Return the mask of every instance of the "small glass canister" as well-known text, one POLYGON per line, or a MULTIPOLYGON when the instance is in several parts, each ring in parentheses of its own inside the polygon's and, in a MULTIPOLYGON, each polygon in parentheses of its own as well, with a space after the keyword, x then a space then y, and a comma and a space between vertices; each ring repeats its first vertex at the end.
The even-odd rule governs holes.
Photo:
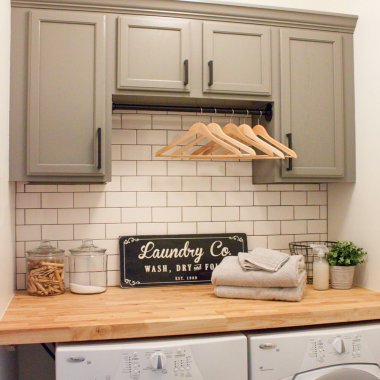
POLYGON ((83 240, 81 246, 74 249, 70 249, 69 266, 69 284, 71 292, 79 294, 91 294, 104 292, 107 288, 107 260, 106 249, 100 248, 94 245, 92 240, 83 240))
POLYGON ((65 292, 64 275, 64 250, 53 247, 49 240, 43 240, 37 248, 30 250, 26 252, 27 278, 27 290, 28 294, 36 296, 49 296, 62 294, 65 292))

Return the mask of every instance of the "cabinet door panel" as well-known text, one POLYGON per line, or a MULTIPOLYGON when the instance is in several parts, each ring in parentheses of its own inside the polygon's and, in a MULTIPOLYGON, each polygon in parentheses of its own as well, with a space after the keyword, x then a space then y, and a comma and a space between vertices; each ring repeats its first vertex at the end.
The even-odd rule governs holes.
POLYGON ((270 55, 271 33, 270 28, 249 25, 206 22, 204 24, 204 61, 203 65, 204 75, 204 83, 203 87, 205 92, 213 92, 245 94, 262 94, 269 95, 271 87, 271 60, 270 55), (212 62, 212 75, 210 72, 209 62, 212 62), (210 84, 210 74, 214 78, 210 84))
POLYGON ((190 85, 185 83, 187 77, 185 62, 189 63, 190 55, 190 22, 185 20, 165 19, 150 17, 135 17, 121 16, 119 20, 118 73, 118 89, 145 89, 179 91, 190 91, 190 85))
POLYGON ((283 168, 282 173, 283 177, 309 177, 334 176, 338 177, 344 175, 344 137, 343 114, 343 86, 342 37, 338 34, 319 31, 293 30, 281 30, 281 116, 283 138, 287 133, 292 133, 293 147, 299 158, 293 161, 293 170, 289 171, 283 168))
POLYGON ((105 145, 98 135, 99 127, 105 136, 105 20, 104 16, 68 12, 50 11, 31 11, 30 16, 30 39, 28 105, 28 175, 104 175, 104 158, 99 157, 99 143, 103 152, 105 145))

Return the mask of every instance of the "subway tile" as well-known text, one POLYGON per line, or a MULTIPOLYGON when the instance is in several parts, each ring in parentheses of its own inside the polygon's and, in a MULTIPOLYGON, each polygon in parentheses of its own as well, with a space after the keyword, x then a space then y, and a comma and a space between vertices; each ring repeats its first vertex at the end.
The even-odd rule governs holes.
POLYGON ((162 176, 160 177, 152 177, 152 190, 155 191, 169 191, 167 192, 176 191, 180 191, 182 186, 181 177, 172 177, 162 176))
POLYGON ((252 206, 253 204, 253 193, 251 192, 227 192, 226 195, 226 206, 252 206))
POLYGON ((23 258, 17 258, 16 261, 16 273, 18 274, 22 273, 26 273, 26 260, 23 258))
POLYGON ((319 208, 319 206, 295 206, 295 219, 319 219, 320 215, 319 208))
POLYGON ((40 208, 41 206, 41 194, 37 193, 17 193, 16 196, 16 207, 17 209, 26 208, 40 208))
POLYGON ((255 248, 267 248, 268 246, 268 237, 266 236, 247 236, 248 248, 249 251, 253 250, 255 248))
POLYGON ((294 236, 294 241, 296 242, 300 242, 304 241, 309 242, 315 242, 320 240, 320 235, 318 234, 297 234, 295 235, 294 236))
POLYGON ((15 216, 16 225, 24 225, 25 223, 25 210, 23 209, 16 209, 15 216))
POLYGON ((207 125, 208 124, 211 122, 211 117, 207 116, 202 116, 188 115, 184 115, 186 116, 182 116, 182 129, 186 130, 190 129, 193 124, 201 122, 207 125))
POLYGON ((152 220, 152 213, 151 208, 145 207, 147 208, 141 207, 132 207, 130 208, 123 208, 122 211, 122 222, 125 223, 147 222, 151 222, 152 220))
POLYGON ((182 215, 182 211, 180 207, 159 207, 157 208, 152 208, 152 220, 154 223, 159 222, 181 222, 182 215))
POLYGON ((268 191, 293 191, 294 187, 294 185, 292 184, 269 184, 268 187, 268 191))
POLYGON ((151 129, 152 125, 152 118, 150 114, 123 114, 122 117, 122 128, 125 129, 134 129, 138 130, 145 129, 151 129))
POLYGON ((320 219, 327 219, 328 217, 328 210, 327 206, 320 206, 320 219))
POLYGON ((276 205, 280 205, 280 192, 255 192, 254 195, 254 205, 257 206, 276 205))
POLYGON ((55 184, 26 184, 25 187, 25 192, 29 193, 32 192, 36 193, 51 192, 57 192, 57 185, 55 184))
POLYGON ((67 184, 62 184, 58 185, 58 192, 67 192, 65 193, 74 192, 89 192, 89 185, 87 184, 75 184, 71 185, 67 184))
POLYGON ((120 271, 108 271, 107 276, 107 286, 111 287, 112 286, 119 286, 120 284, 120 271))
POLYGON ((122 126, 122 115, 120 114, 113 114, 112 117, 112 129, 120 129, 122 126))
POLYGON ((86 193, 75 193, 74 196, 74 207, 76 208, 97 207, 105 207, 105 204, 106 194, 101 192, 90 192, 86 193))
POLYGON ((109 271, 113 271, 120 270, 120 255, 114 254, 113 255, 109 254, 108 256, 107 254, 107 270, 109 271))
MULTIPOLYGON (((186 133, 185 131, 177 130, 169 130, 167 133, 167 140, 169 144, 171 144, 184 136, 186 133)), ((177 145, 180 146, 184 146, 189 143, 194 139, 194 136, 191 137, 177 145)), ((173 150, 167 151, 170 152, 174 152, 176 148, 171 149, 173 150)))
POLYGON ((257 235, 280 235, 281 233, 280 222, 278 221, 254 221, 254 234, 257 235))
POLYGON ((152 118, 152 125, 153 129, 163 130, 166 129, 174 130, 181 129, 182 127, 182 123, 181 116, 179 115, 153 115, 152 118))
POLYGON ((138 161, 137 164, 137 174, 138 176, 143 175, 141 176, 152 175, 167 175, 167 163, 163 161, 138 161))
POLYGON ((98 192, 118 191, 122 190, 121 189, 121 177, 119 176, 112 176, 112 181, 104 184, 90 184, 90 191, 93 192, 93 191, 98 192))
POLYGON ((167 224, 165 223, 139 223, 137 226, 137 234, 140 235, 166 235, 167 233, 167 224))
POLYGON ((238 221, 239 219, 239 207, 212 207, 212 221, 238 221))
POLYGON ((25 242, 19 241, 17 241, 16 244, 16 257, 24 257, 25 255, 26 250, 25 247, 25 242))
POLYGON ((137 133, 137 144, 152 145, 166 145, 167 143, 167 133, 166 131, 156 130, 138 130, 137 133))
POLYGON ((308 233, 321 233, 319 234, 327 233, 327 220, 310 220, 312 221, 308 221, 307 230, 308 233))
POLYGON ((307 204, 310 205, 327 205, 327 192, 323 191, 324 192, 309 192, 307 196, 307 200, 308 200, 307 204))
POLYGON ((91 209, 90 210, 90 223, 120 223, 121 221, 121 209, 119 208, 93 208, 91 209))
POLYGON ((136 224, 134 223, 123 223, 121 224, 107 224, 106 227, 106 239, 117 239, 121 236, 136 235, 136 224))
POLYGON ((187 176, 196 176, 197 164, 195 161, 169 161, 168 164, 168 175, 170 176, 174 175, 187 176))
POLYGON ((200 176, 225 176, 226 172, 226 165, 224 162, 202 161, 198 161, 197 164, 197 175, 200 176))
POLYGON ((225 192, 217 192, 213 191, 215 192, 198 192, 197 195, 197 205, 200 206, 225 206, 226 204, 226 196, 225 192))
POLYGON ((252 181, 252 176, 248 177, 240 177, 240 190, 243 191, 251 191, 258 192, 267 191, 267 185, 265 184, 253 184, 252 181))
POLYGON ((211 207, 183 207, 182 210, 182 215, 183 221, 207 221, 211 220, 211 207))
POLYGON ((291 221, 282 221, 281 224, 281 233, 285 235, 288 234, 302 234, 307 233, 307 222, 304 220, 295 220, 291 221))
POLYGON ((105 237, 105 224, 81 224, 77 225, 74 225, 74 239, 104 239, 105 237))
POLYGON ((183 191, 211 191, 211 177, 183 177, 182 180, 182 186, 183 191))
POLYGON ((260 220, 267 220, 267 214, 268 216, 267 207, 263 206, 250 206, 248 207, 240 207, 240 220, 253 220, 251 221, 260 220))
POLYGON ((152 207, 157 206, 155 207, 166 206, 167 204, 167 193, 165 192, 138 192, 137 195, 137 207, 152 207))
MULTIPOLYGON (((193 192, 168 192, 167 197, 168 195, 168 206, 196 206, 197 204, 197 193, 193 192)), ((198 203, 198 205, 202 205, 200 204, 198 203)))
POLYGON ((227 221, 226 224, 226 233, 245 233, 248 235, 252 235, 253 233, 253 222, 249 221, 233 221, 231 222, 227 221))
POLYGON ((278 250, 288 250, 289 248, 289 243, 294 241, 294 235, 278 235, 276 236, 268 236, 268 248, 278 250))
POLYGON ((136 131, 134 130, 117 129, 112 131, 112 144, 136 144, 136 131))
POLYGON ((73 240, 73 226, 71 225, 42 225, 42 239, 47 240, 73 240))
POLYGON ((318 191, 319 189, 319 184, 295 184, 294 186, 294 190, 297 191, 318 191))
POLYGON ((80 224, 89 223, 89 210, 88 208, 84 208, 82 209, 78 208, 76 209, 58 209, 58 224, 80 224))
POLYGON ((151 191, 152 187, 152 183, 151 176, 128 176, 126 177, 122 177, 121 182, 121 190, 124 191, 151 191))
POLYGON ((18 193, 25 192, 25 187, 26 183, 24 182, 16 182, 16 192, 18 193))
POLYGON ((215 191, 238 191, 239 189, 239 177, 212 177, 212 190, 215 191))
POLYGON ((44 193, 46 194, 42 194, 42 208, 73 208, 73 193, 44 193))
POLYGON ((112 164, 112 171, 113 175, 121 176, 128 175, 136 175, 137 171, 137 165, 135 161, 113 161, 112 164))
POLYGON ((21 226, 16 226, 16 241, 37 241, 41 240, 41 226, 39 225, 23 225, 21 226))
POLYGON ((122 147, 121 145, 112 145, 111 150, 111 156, 113 161, 116 160, 122 160, 122 155, 121 151, 122 147))
POLYGON ((224 222, 218 222, 212 221, 214 222, 198 222, 197 225, 197 233, 199 234, 204 233, 202 234, 219 233, 225 233, 226 231, 226 223, 224 222))
POLYGON ((25 224, 57 224, 58 220, 57 219, 57 210, 55 209, 29 209, 25 210, 25 224))
MULTIPOLYGON (((238 176, 236 177, 251 176, 252 174, 252 162, 248 161, 246 162, 240 161, 236 162, 227 162, 226 165, 226 175, 229 176, 238 176)), ((251 177, 251 181, 252 183, 252 179, 251 177)))
POLYGON ((306 205, 306 192, 282 192, 281 195, 281 205, 306 205))
POLYGON ((121 159, 124 160, 151 160, 152 156, 151 155, 151 146, 149 145, 123 145, 121 149, 121 159))
POLYGON ((106 249, 107 256, 108 255, 114 255, 119 254, 119 240, 117 239, 94 239, 94 241, 93 241, 96 246, 106 249))
POLYGON ((24 274, 22 273, 23 274, 18 273, 16 276, 16 290, 22 290, 26 289, 26 279, 24 274))
POLYGON ((320 191, 327 191, 328 189, 327 185, 325 182, 324 184, 320 184, 320 191))
POLYGON ((197 232, 197 224, 194 222, 183 222, 181 223, 168 223, 168 234, 196 234, 197 232))
POLYGON ((268 208, 268 220, 290 220, 294 219, 294 213, 293 206, 271 206, 269 207, 268 208))
POLYGON ((136 205, 136 193, 134 192, 110 192, 105 194, 105 203, 106 207, 135 207, 136 205))

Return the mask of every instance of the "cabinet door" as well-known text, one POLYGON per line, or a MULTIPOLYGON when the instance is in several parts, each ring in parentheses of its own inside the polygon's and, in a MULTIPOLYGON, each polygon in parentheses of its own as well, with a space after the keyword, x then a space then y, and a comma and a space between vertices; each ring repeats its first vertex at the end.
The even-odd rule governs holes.
POLYGON ((144 89, 174 91, 190 91, 190 86, 189 62, 190 58, 190 22, 185 20, 167 19, 152 17, 136 17, 123 16, 119 17, 118 34, 118 72, 117 83, 119 89, 144 89))
POLYGON ((204 59, 203 66, 203 91, 208 92, 242 94, 254 94, 269 95, 271 91, 271 32, 270 28, 257 26, 227 23, 211 22, 205 22, 203 32, 204 59))
POLYGON ((70 12, 32 10, 30 14, 29 78, 28 95, 28 134, 27 138, 28 154, 28 175, 71 175, 75 176, 92 175, 104 175, 104 158, 106 113, 105 106, 105 17, 101 15, 70 12))
POLYGON ((342 35, 335 33, 316 31, 287 29, 280 32, 281 50, 281 128, 284 140, 287 134, 291 134, 294 149, 298 155, 298 159, 293 160, 293 169, 289 170, 284 166, 282 170, 282 177, 338 177, 344 175, 344 141, 343 110, 343 80, 342 35))

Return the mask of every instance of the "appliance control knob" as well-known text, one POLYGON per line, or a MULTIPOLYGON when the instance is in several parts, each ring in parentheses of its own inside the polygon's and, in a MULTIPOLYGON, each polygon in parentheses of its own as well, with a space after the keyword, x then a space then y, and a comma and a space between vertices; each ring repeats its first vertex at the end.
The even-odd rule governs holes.
POLYGON ((151 355, 150 360, 153 370, 162 370, 166 369, 166 357, 164 353, 160 351, 156 351, 158 352, 155 352, 151 355))
POLYGON ((345 352, 345 348, 344 343, 342 339, 343 338, 337 337, 333 340, 332 345, 333 347, 336 352, 336 353, 341 354, 345 352))

